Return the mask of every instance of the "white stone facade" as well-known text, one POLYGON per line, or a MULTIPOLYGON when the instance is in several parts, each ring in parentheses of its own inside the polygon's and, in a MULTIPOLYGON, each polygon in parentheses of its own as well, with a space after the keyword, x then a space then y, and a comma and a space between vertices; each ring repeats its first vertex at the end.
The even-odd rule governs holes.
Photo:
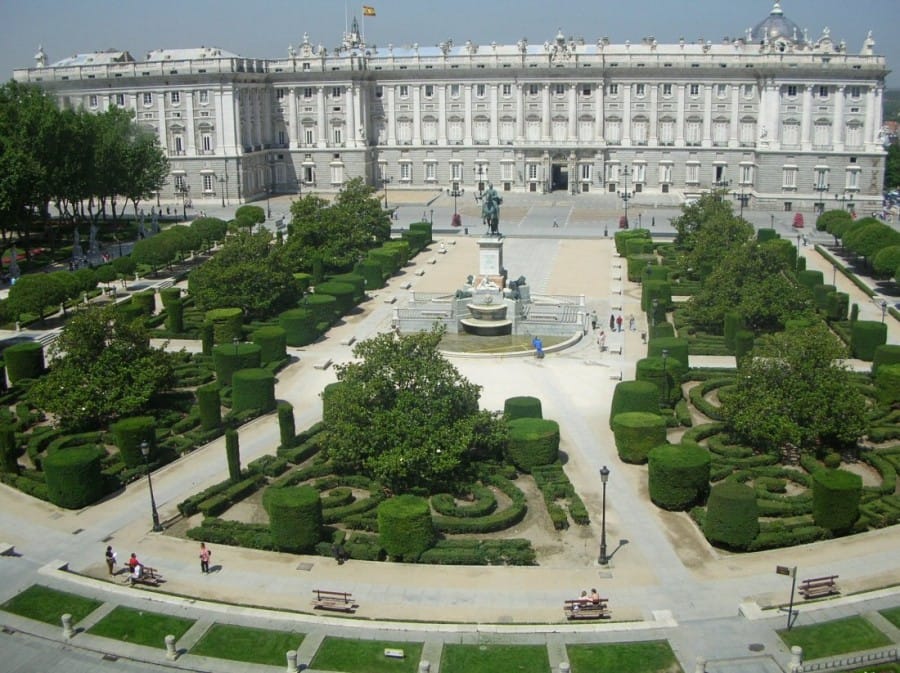
POLYGON ((171 161, 172 173, 162 198, 188 194, 195 205, 206 200, 244 201, 275 193, 336 190, 351 177, 362 176, 371 184, 416 189, 477 188, 490 180, 501 191, 541 193, 562 188, 572 193, 622 191, 663 194, 690 197, 717 186, 748 195, 748 204, 797 210, 821 203, 859 208, 879 204, 884 166, 881 109, 887 67, 869 35, 856 55, 824 31, 816 41, 801 35, 776 2, 771 14, 740 40, 663 44, 646 37, 640 44, 575 41, 561 34, 542 44, 439 45, 435 47, 371 47, 362 43, 355 25, 336 50, 312 45, 307 37, 283 59, 249 59, 211 48, 157 51, 138 62, 126 51, 86 54, 49 65, 42 49, 35 68, 14 71, 15 80, 36 83, 56 95, 62 105, 98 110, 114 105, 133 110, 138 122, 154 130, 171 161))

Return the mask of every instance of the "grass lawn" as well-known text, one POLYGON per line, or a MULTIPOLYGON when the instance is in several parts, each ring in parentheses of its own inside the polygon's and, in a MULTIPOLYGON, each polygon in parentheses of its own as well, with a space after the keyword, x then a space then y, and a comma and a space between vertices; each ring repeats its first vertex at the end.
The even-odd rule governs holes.
POLYGON ((0 606, 2 610, 36 620, 61 626, 61 615, 68 613, 72 615, 72 623, 76 624, 102 604, 100 601, 69 593, 59 591, 40 585, 33 585, 0 606))
POLYGON ((653 673, 682 671, 668 642, 662 640, 630 643, 590 645, 566 645, 567 652, 573 673, 591 673, 595 671, 616 671, 616 673, 653 673))
POLYGON ((135 644, 165 649, 165 635, 175 635, 176 641, 193 625, 194 620, 118 606, 88 631, 89 634, 111 638, 135 644))
POLYGON ((881 611, 880 614, 894 625, 895 627, 900 628, 900 607, 890 609, 881 611))
POLYGON ((514 673, 546 673, 550 668, 546 645, 468 645, 448 644, 443 647, 440 669, 442 673, 492 673, 499 671, 514 673))
POLYGON ((889 637, 878 630, 869 622, 859 616, 846 618, 807 626, 796 627, 789 631, 785 630, 778 631, 779 635, 788 646, 800 645, 804 652, 804 660, 808 660, 891 645, 892 641, 889 637))
POLYGON ((361 640, 326 637, 309 665, 311 669, 338 671, 346 673, 416 673, 421 657, 422 643, 361 640), (405 659, 388 658, 384 654, 385 648, 402 649, 405 653, 405 659))
POLYGON ((286 653, 297 648, 303 640, 305 634, 283 631, 276 631, 220 624, 214 624, 190 651, 191 654, 266 665, 283 666, 286 660, 286 653))

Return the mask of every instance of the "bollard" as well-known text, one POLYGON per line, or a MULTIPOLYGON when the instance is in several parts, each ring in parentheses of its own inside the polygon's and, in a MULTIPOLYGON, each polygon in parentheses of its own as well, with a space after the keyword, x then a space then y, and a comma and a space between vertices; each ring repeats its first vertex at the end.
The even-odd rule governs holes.
POLYGON ((16 321, 15 326, 15 330, 16 332, 20 332, 21 330, 21 326, 19 321, 16 321))
POLYGON ((559 672, 560 673, 569 673, 570 671, 570 663, 565 661, 560 663, 558 668, 559 672))
POLYGON ((287 673, 298 673, 297 658, 298 660, 298 652, 295 650, 290 650, 286 652, 287 667, 286 668, 287 673))
POLYGON ((429 673, 430 669, 430 662, 426 660, 423 660, 419 662, 418 673, 429 673))
POLYGON ((68 613, 61 615, 62 626, 63 628, 63 638, 68 640, 72 638, 76 634, 72 626, 72 615, 68 613))
POLYGON ((175 645, 175 640, 176 640, 174 635, 165 635, 166 659, 170 661, 174 661, 178 655, 175 645))
POLYGON ((695 673, 706 673, 706 668, 707 660, 702 657, 697 657, 696 662, 695 669, 695 673))
POLYGON ((792 673, 796 673, 802 670, 803 664, 803 648, 800 646, 791 646, 791 656, 788 670, 792 673))

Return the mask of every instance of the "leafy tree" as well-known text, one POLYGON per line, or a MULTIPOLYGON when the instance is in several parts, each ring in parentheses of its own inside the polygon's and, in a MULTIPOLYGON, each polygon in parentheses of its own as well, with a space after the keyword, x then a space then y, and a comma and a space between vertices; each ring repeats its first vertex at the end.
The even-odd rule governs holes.
POLYGON ((242 232, 228 239, 219 252, 189 274, 189 289, 200 309, 207 310, 215 308, 236 307, 243 309, 245 315, 251 318, 266 318, 295 305, 302 295, 282 252, 283 246, 272 246, 269 232, 253 234, 242 232))
POLYGON ((15 284, 10 289, 8 298, 10 311, 18 317, 24 314, 38 315, 43 322, 48 307, 55 311, 59 304, 65 301, 68 295, 68 289, 66 285, 57 274, 28 274, 19 278, 15 284))
POLYGON ((900 189, 900 144, 895 142, 888 147, 885 165, 884 190, 889 191, 896 189, 900 189))
POLYGON ((879 278, 887 278, 893 276, 897 268, 900 267, 900 244, 896 244, 888 246, 877 252, 872 261, 872 269, 879 278))
POLYGON ((880 250, 893 245, 900 245, 900 234, 888 225, 873 218, 863 218, 872 221, 845 234, 843 241, 846 248, 870 262, 880 250))
POLYGON ((836 244, 843 234, 844 230, 853 222, 852 216, 845 210, 830 210, 822 213, 816 220, 816 229, 819 231, 825 231, 833 236, 836 244))
POLYGON ((235 220, 245 219, 251 221, 251 229, 254 224, 261 224, 265 222, 266 218, 265 210, 259 206, 248 204, 237 208, 235 212, 235 220))
POLYGON ((227 223, 223 220, 213 217, 202 217, 192 221, 190 226, 196 233, 199 237, 200 241, 210 247, 214 243, 224 239, 227 233, 227 223))
POLYGON ((122 280, 123 287, 127 286, 127 280, 133 276, 137 267, 135 260, 129 255, 114 258, 111 263, 122 280))
POLYGON ((733 216, 732 206, 727 200, 723 199, 721 194, 705 194, 695 202, 681 206, 682 215, 672 221, 677 233, 675 244, 684 249, 689 250, 694 247, 693 235, 710 222, 733 216))
POLYGON ((111 283, 117 279, 118 275, 115 267, 111 264, 103 264, 96 269, 96 278, 99 283, 105 284, 108 288, 111 283))
POLYGON ((479 412, 480 387, 467 381, 437 350, 443 331, 435 330, 409 335, 381 334, 353 347, 356 361, 335 367, 340 384, 331 391, 325 419, 327 456, 342 470, 360 471, 384 483, 396 492, 412 487, 446 488, 462 477, 473 450, 493 452, 503 440, 503 431, 494 429, 500 419, 479 412))
POLYGON ((69 432, 96 428, 117 418, 135 415, 146 411, 153 397, 171 388, 174 381, 173 355, 150 346, 148 332, 139 321, 131 321, 112 307, 89 307, 76 312, 65 326, 56 342, 50 346, 49 353, 52 364, 49 373, 39 379, 29 392, 29 399, 38 408, 55 416, 55 423, 69 432))
POLYGON ((739 367, 736 387, 723 404, 723 413, 732 432, 749 445, 768 451, 777 450, 789 442, 807 451, 822 452, 829 448, 854 444, 866 432, 866 400, 852 381, 851 373, 839 360, 848 356, 846 348, 820 321, 810 327, 764 336, 756 342, 751 357, 745 358, 739 367))

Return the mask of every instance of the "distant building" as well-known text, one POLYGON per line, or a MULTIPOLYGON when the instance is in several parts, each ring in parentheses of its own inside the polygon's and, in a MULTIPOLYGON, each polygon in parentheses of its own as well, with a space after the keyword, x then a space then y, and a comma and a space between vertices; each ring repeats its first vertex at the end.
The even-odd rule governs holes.
POLYGON ((858 54, 832 38, 827 28, 813 40, 784 15, 777 1, 769 15, 738 39, 661 44, 651 36, 635 44, 567 38, 562 32, 540 44, 487 45, 443 43, 437 46, 381 47, 365 44, 355 21, 337 49, 312 44, 307 35, 281 59, 249 59, 215 48, 152 51, 140 62, 123 50, 83 54, 50 64, 41 48, 36 67, 14 71, 16 81, 36 83, 57 97, 62 106, 101 110, 113 105, 133 110, 139 123, 153 130, 171 159, 172 175, 161 196, 191 198, 194 204, 221 199, 253 200, 267 192, 335 191, 350 178, 362 175, 369 184, 418 189, 479 187, 491 180, 499 190, 539 194, 558 189, 576 193, 622 190, 626 178, 631 191, 691 198, 716 186, 750 195, 749 204, 791 210, 840 204, 850 208, 879 202, 885 153, 881 114, 887 65, 868 34, 858 54))

